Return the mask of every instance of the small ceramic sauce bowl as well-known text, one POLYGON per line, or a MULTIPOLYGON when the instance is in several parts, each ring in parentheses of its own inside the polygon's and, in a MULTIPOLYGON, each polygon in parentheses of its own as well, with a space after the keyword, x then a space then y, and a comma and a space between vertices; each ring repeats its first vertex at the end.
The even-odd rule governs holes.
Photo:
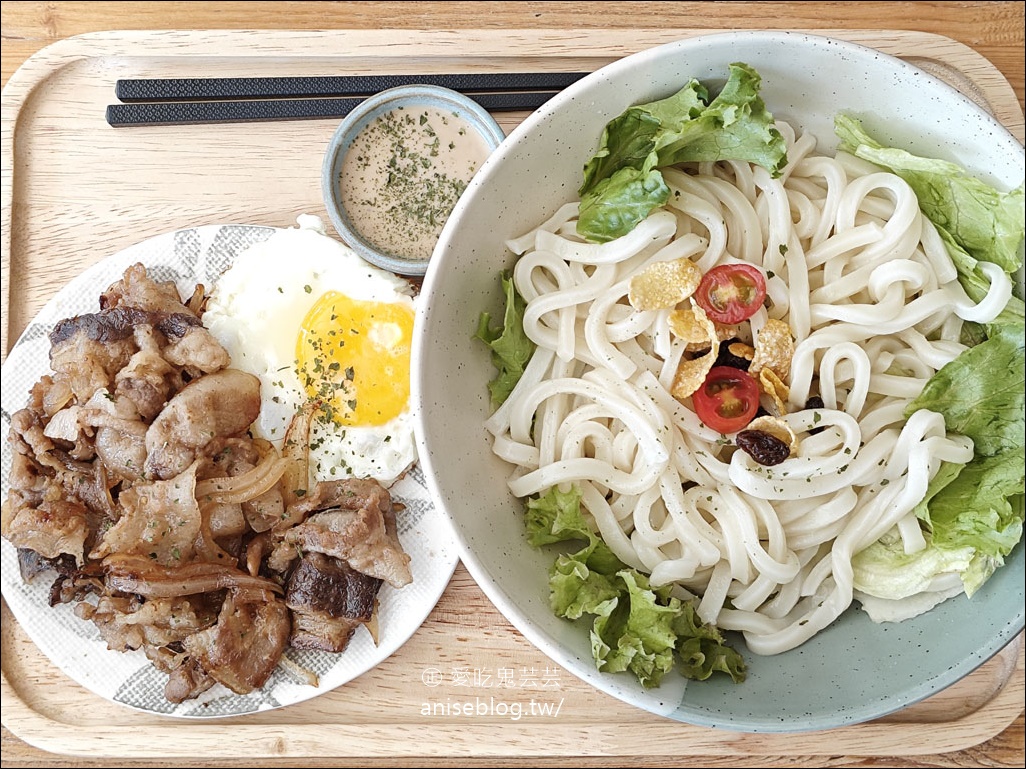
POLYGON ((403 276, 423 276, 442 228, 460 195, 485 159, 505 138, 503 131, 487 111, 471 98, 450 89, 425 85, 412 85, 385 90, 365 100, 342 120, 329 143, 322 167, 322 192, 329 218, 344 242, 368 262, 403 276))

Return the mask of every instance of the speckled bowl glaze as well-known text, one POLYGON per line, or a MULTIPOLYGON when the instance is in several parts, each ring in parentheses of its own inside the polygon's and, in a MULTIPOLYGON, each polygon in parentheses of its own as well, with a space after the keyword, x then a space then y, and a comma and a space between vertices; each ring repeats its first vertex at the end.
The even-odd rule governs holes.
POLYGON ((330 220, 343 241, 366 261, 397 274, 409 276, 424 276, 430 260, 409 258, 381 250, 364 238, 356 228, 342 203, 341 170, 347 153, 355 138, 367 125, 383 114, 399 107, 431 107, 458 113, 472 129, 478 132, 490 150, 494 150, 506 136, 491 115, 474 100, 456 91, 436 86, 419 84, 386 89, 364 100, 341 121, 328 144, 322 164, 322 196, 330 220))
POLYGON ((908 706, 958 681, 1016 638, 1024 626, 1024 550, 1022 542, 976 597, 951 599, 925 615, 899 624, 876 624, 855 607, 800 648, 769 658, 746 653, 749 680, 737 686, 726 677, 687 684, 670 674, 658 689, 645 690, 626 675, 599 674, 594 668, 586 628, 555 617, 548 606, 547 576, 553 557, 530 547, 525 539, 522 506, 506 489, 509 467, 493 456, 483 422, 491 412, 486 384, 494 373, 487 347, 472 337, 482 310, 500 318, 503 305, 497 273, 514 262, 503 241, 537 225, 576 194, 583 165, 595 151, 604 124, 631 105, 665 97, 694 77, 718 86, 731 61, 752 64, 763 77, 763 98, 774 115, 818 136, 820 151, 834 151, 833 116, 841 110, 860 118, 882 143, 958 162, 1002 189, 1012 189, 1024 180, 1024 148, 999 123, 950 86, 899 59, 851 43, 784 31, 713 34, 670 44, 620 60, 578 82, 529 117, 484 164, 446 224, 426 277, 414 351, 414 396, 421 419, 417 427, 420 456, 433 492, 454 526, 464 564, 499 610, 551 659, 603 691, 649 711, 692 724, 746 732, 794 732, 819 730, 867 721, 908 706))

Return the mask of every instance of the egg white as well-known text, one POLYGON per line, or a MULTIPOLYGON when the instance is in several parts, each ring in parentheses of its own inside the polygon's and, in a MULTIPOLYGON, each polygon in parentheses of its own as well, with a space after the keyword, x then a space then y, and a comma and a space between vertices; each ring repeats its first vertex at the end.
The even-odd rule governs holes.
MULTIPOLYGON (((298 227, 276 231, 270 238, 241 252, 212 288, 202 321, 231 355, 232 366, 252 373, 261 380, 261 411, 251 431, 281 449, 288 426, 307 398, 296 368, 296 343, 305 315, 323 294, 332 290, 356 300, 403 304, 415 310, 415 298, 409 282, 365 262, 350 249, 323 233, 318 217, 300 216, 298 227)), ((351 477, 373 478, 388 487, 417 460, 410 403, 398 415, 381 425, 342 426, 315 419, 311 437, 311 481, 320 481, 351 477)))

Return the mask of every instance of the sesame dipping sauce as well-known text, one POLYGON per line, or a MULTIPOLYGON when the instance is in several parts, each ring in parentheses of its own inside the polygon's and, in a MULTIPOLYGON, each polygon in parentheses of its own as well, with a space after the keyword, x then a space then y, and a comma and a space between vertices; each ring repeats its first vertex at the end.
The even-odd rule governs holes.
POLYGON ((456 110, 427 106, 398 106, 378 116, 358 133, 344 159, 339 180, 343 204, 355 229, 377 249, 408 258, 425 260, 430 257, 443 226, 460 196, 490 150, 483 138, 456 110))
POLYGON ((420 277, 425 276, 432 253, 463 192, 472 184, 478 170, 506 136, 489 112, 473 98, 444 87, 420 84, 386 89, 362 101, 343 118, 329 141, 322 164, 322 192, 329 219, 344 243, 369 263, 402 276, 420 277))

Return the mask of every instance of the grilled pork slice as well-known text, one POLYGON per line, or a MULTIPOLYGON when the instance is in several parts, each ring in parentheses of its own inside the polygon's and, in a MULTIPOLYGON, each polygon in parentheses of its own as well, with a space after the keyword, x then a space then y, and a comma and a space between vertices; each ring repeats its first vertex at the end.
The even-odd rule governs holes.
POLYGON ((115 375, 126 366, 136 350, 133 327, 147 317, 145 311, 126 309, 106 312, 84 314, 58 321, 50 335, 50 362, 57 382, 69 386, 79 403, 84 403, 99 389, 112 389, 115 375))
POLYGON ((350 479, 318 483, 307 504, 314 512, 302 523, 286 531, 269 563, 280 571, 283 561, 287 565, 297 553, 317 552, 340 559, 358 572, 384 581, 398 589, 412 582, 409 557, 397 537, 395 514, 390 495, 387 490, 374 480, 350 479))
POLYGON ((376 599, 382 580, 355 571, 341 560, 319 553, 305 553, 289 577, 286 594, 286 604, 293 613, 293 624, 290 645, 296 648, 341 652, 345 649, 352 635, 360 625, 369 623, 374 615, 376 599))
POLYGON ((100 596, 95 605, 84 601, 75 606, 76 615, 95 624, 109 649, 122 652, 140 649, 157 649, 180 642, 197 632, 211 627, 218 615, 216 603, 212 608, 206 596, 162 598, 146 598, 134 595, 116 595, 106 594, 100 596))
POLYGON ((244 434, 260 412, 260 380, 251 374, 235 369, 225 369, 192 381, 172 398, 149 427, 145 439, 147 449, 146 476, 167 479, 185 471, 205 448, 223 438, 230 438, 244 434))
POLYGON ((2 535, 18 548, 29 548, 45 558, 57 558, 65 553, 81 561, 86 540, 89 535, 89 520, 88 509, 80 503, 61 499, 45 500, 36 504, 28 503, 18 492, 13 492, 3 506, 2 535))
POLYGON ((121 518, 103 534, 99 543, 89 554, 90 559, 101 560, 113 554, 146 556, 156 565, 172 567, 197 561, 225 562, 229 560, 211 540, 208 526, 206 526, 195 493, 197 463, 193 463, 186 471, 167 481, 140 482, 120 493, 119 502, 122 508, 121 518))
POLYGON ((23 409, 12 415, 9 441, 12 451, 9 497, 4 501, 0 525, 0 533, 17 547, 34 550, 43 558, 55 558, 64 553, 72 556, 81 564, 86 551, 92 547, 99 529, 110 516, 109 484, 102 468, 98 464, 76 460, 44 434, 43 415, 30 409, 23 409))
POLYGON ((281 600, 249 602, 237 599, 229 590, 215 626, 188 636, 182 642, 183 648, 206 674, 238 694, 246 694, 263 686, 278 664, 289 639, 291 624, 288 609, 281 600))
POLYGON ((148 275, 142 264, 134 264, 123 273, 122 279, 113 284, 100 298, 100 306, 105 310, 143 309, 152 314, 152 323, 169 342, 162 353, 168 362, 184 368, 193 374, 214 372, 229 365, 229 355, 201 323, 200 310, 195 304, 195 298, 202 295, 201 286, 187 305, 183 304, 174 281, 157 281, 148 275))
MULTIPOLYGON (((181 664, 170 668, 168 681, 165 686, 165 697, 169 702, 177 704, 196 697, 213 686, 217 682, 205 673, 196 661, 188 658, 181 664)), ((154 659, 155 654, 149 657, 154 660, 155 667, 162 669, 161 658, 154 659)), ((169 664, 165 662, 164 667, 169 664)))
POLYGON ((338 652, 344 651, 356 630, 363 623, 359 620, 342 617, 333 617, 325 612, 309 610, 293 613, 292 631, 289 644, 294 648, 338 652))

